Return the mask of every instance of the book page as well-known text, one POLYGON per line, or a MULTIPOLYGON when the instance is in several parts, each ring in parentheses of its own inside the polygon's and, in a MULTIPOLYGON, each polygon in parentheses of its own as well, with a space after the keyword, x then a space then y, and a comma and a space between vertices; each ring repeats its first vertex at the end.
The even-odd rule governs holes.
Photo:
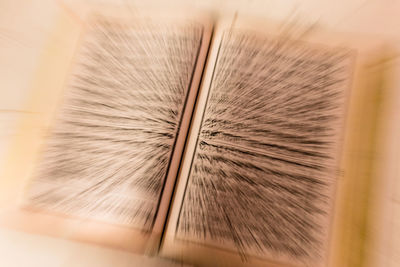
POLYGON ((202 88, 204 112, 195 119, 192 135, 179 182, 176 199, 173 208, 163 246, 164 255, 171 257, 183 257, 190 261, 206 265, 216 261, 219 265, 249 266, 263 266, 267 262, 274 266, 318 266, 326 264, 328 247, 334 210, 335 192, 340 171, 340 155, 342 151, 346 113, 353 76, 355 55, 354 51, 345 47, 324 45, 306 41, 296 41, 280 36, 264 34, 246 29, 230 28, 220 31, 220 43, 216 46, 216 63, 210 78, 209 90, 202 88), (212 255, 210 261, 190 254, 195 251, 212 255))
MULTIPOLYGON (((2 219, 7 225, 26 227, 35 232, 42 232, 101 243, 137 251, 136 243, 146 243, 155 228, 159 239, 166 216, 167 209, 164 204, 170 202, 171 192, 179 165, 188 126, 198 88, 212 29, 210 22, 201 16, 185 17, 143 17, 131 14, 115 13, 111 15, 95 14, 85 20, 82 33, 70 67, 64 78, 62 92, 48 102, 55 107, 47 122, 42 120, 43 129, 39 136, 29 136, 34 144, 40 143, 39 151, 32 152, 32 157, 26 160, 32 171, 23 175, 30 177, 22 195, 22 208, 18 214, 2 214, 2 219), (27 219, 33 222, 28 226, 24 223, 27 219), (42 227, 52 223, 55 227, 42 227)), ((54 88, 46 88, 46 83, 40 83, 44 95, 54 88)), ((23 178, 9 167, 8 175, 23 178)), ((48 104, 39 99, 37 104, 44 106, 48 104)))
POLYGON ((338 147, 339 135, 338 130, 343 122, 344 96, 348 86, 351 60, 351 54, 341 51, 318 49, 303 44, 291 43, 282 44, 277 40, 259 39, 247 33, 226 32, 221 47, 210 93, 177 226, 177 237, 235 248, 241 252, 261 254, 279 254, 306 260, 322 257, 321 249, 328 234, 326 219, 330 214, 331 193, 337 171, 334 149, 338 147))
POLYGON ((174 145, 199 48, 202 35, 202 26, 194 24, 177 25, 142 23, 127 25, 100 18, 86 33, 78 59, 78 64, 66 92, 67 96, 56 119, 56 125, 52 128, 37 171, 28 191, 28 204, 38 208, 82 216, 149 230, 153 224, 174 145))

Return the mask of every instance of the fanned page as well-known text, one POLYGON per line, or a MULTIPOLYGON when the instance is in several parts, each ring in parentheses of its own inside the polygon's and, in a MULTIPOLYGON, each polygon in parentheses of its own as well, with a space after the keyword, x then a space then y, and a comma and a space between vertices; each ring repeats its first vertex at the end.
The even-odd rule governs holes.
POLYGON ((321 257, 321 249, 327 236, 326 219, 330 213, 330 200, 336 168, 335 149, 339 140, 338 130, 343 122, 344 96, 348 85, 352 55, 342 51, 329 50, 299 43, 281 42, 277 39, 257 38, 250 33, 226 31, 223 37, 214 77, 210 91, 188 182, 177 225, 177 238, 198 240, 204 234, 208 243, 224 243, 243 252, 262 254, 275 252, 301 259, 321 257), (252 54, 258 61, 252 61, 252 54), (205 220, 195 220, 204 216, 205 220), (199 209, 193 210, 193 205, 199 209))
POLYGON ((28 190, 28 204, 40 208, 88 217, 134 227, 149 231, 153 224, 181 119, 202 36, 202 26, 197 24, 173 25, 142 22, 131 25, 107 19, 96 19, 86 34, 77 58, 77 64, 60 111, 56 118, 56 124, 52 128, 35 176, 28 190))
POLYGON ((222 24, 217 29, 209 60, 213 62, 207 70, 192 128, 167 230, 163 241, 162 254, 168 257, 178 258, 206 266, 327 266, 331 244, 336 190, 340 176, 347 112, 357 61, 356 51, 326 36, 299 40, 295 40, 271 27, 261 30, 256 26, 243 25, 227 26, 222 24))
MULTIPOLYGON (((108 243, 120 234, 121 240, 111 241, 112 245, 125 248, 143 250, 145 244, 152 234, 160 238, 178 168, 208 46, 211 28, 207 21, 196 18, 142 18, 99 15, 91 15, 85 23, 66 82, 36 161, 23 197, 23 211, 63 217, 67 220, 80 219, 82 225, 76 222, 74 227, 62 222, 65 228, 59 229, 61 233, 70 232, 79 239, 92 239, 89 234, 73 233, 79 228, 86 229, 85 224, 95 225, 93 235, 105 235, 102 242, 108 243)), ((47 221, 39 218, 38 225, 47 221)))

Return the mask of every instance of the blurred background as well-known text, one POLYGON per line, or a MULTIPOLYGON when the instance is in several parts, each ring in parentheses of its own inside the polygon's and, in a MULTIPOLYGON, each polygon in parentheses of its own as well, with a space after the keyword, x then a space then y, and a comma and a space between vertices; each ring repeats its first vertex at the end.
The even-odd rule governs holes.
MULTIPOLYGON (((0 164, 4 161, 10 140, 14 136, 19 134, 16 127, 17 121, 21 114, 35 113, 24 108, 41 52, 54 23, 57 9, 63 6, 78 12, 80 1, 33 0, 0 0, 0 164)), ((281 21, 294 18, 304 24, 318 24, 329 30, 373 35, 388 41, 396 49, 400 49, 400 0, 211 0, 129 1, 95 1, 90 1, 81 1, 93 4, 107 2, 137 8, 152 6, 162 7, 185 6, 210 10, 221 14, 235 11, 281 21)), ((0 266, 40 266, 44 267, 69 266, 184 266, 180 263, 176 263, 156 258, 150 258, 129 253, 77 242, 23 233, 0 228, 0 266)), ((390 216, 384 223, 390 234, 386 237, 381 251, 375 252, 381 254, 383 266, 400 266, 400 193, 397 167, 400 160, 398 156, 400 135, 399 122, 400 112, 390 112, 392 117, 388 129, 391 133, 383 143, 390 159, 382 164, 386 174, 393 176, 393 193, 388 193, 390 216)), ((400 106, 399 83, 394 84, 391 109, 395 110, 400 106)), ((396 81, 400 76, 400 69, 397 64, 394 70, 396 81)))

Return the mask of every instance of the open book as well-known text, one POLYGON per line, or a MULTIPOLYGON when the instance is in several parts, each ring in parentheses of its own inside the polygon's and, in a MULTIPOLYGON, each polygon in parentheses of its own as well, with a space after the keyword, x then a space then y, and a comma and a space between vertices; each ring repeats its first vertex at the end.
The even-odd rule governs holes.
POLYGON ((377 86, 381 73, 376 69, 382 53, 378 42, 315 30, 293 34, 289 27, 237 17, 218 19, 193 14, 165 17, 159 14, 141 15, 112 11, 79 19, 63 14, 54 30, 64 35, 68 43, 51 40, 46 48, 29 105, 41 112, 28 115, 21 123, 21 129, 27 129, 22 136, 17 136, 5 169, 6 183, 2 188, 1 223, 18 229, 101 244, 141 253, 155 254, 203 266, 360 266, 366 244, 360 229, 367 224, 368 193, 374 182, 367 172, 372 161, 350 156, 361 146, 373 151, 374 125, 378 112, 375 104, 381 87, 377 86))

